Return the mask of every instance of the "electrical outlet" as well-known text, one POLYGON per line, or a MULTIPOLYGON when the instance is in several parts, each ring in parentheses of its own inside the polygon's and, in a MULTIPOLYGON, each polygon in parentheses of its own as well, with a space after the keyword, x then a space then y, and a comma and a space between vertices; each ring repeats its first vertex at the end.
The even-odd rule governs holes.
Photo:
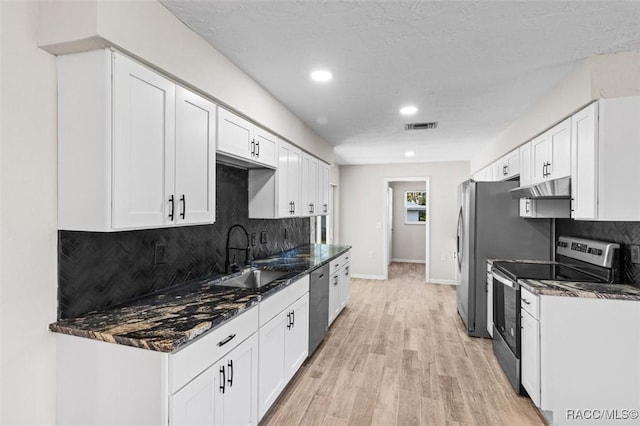
POLYGON ((165 264, 167 259, 167 245, 165 244, 156 244, 154 248, 154 264, 156 265, 165 264))
POLYGON ((252 246, 256 246, 256 233, 251 233, 250 236, 250 245, 252 246))
POLYGON ((640 264, 640 246, 634 245, 630 245, 631 251, 631 259, 632 263, 636 264, 640 264))
POLYGON ((261 245, 262 244, 266 244, 268 241, 267 232, 265 231, 261 231, 260 238, 261 245))

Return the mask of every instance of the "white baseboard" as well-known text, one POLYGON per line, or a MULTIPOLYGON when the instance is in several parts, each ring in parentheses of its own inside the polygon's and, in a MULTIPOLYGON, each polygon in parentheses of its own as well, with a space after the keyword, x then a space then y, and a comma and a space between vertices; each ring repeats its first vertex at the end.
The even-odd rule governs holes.
POLYGON ((458 285, 458 282, 455 280, 445 279, 441 279, 433 278, 429 280, 429 283, 435 284, 454 285, 458 285))
POLYGON ((383 280, 385 279, 383 275, 377 275, 359 274, 351 274, 351 278, 364 279, 379 280, 383 280))
POLYGON ((392 258, 392 262, 407 263, 412 263, 425 264, 425 262, 424 260, 406 259, 402 259, 392 258))

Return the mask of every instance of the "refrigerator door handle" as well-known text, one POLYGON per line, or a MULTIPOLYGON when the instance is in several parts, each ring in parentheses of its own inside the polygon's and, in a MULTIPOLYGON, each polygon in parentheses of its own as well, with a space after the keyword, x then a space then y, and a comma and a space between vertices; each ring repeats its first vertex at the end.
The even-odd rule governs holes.
POLYGON ((462 248, 461 241, 461 236, 463 229, 462 230, 463 224, 463 210, 461 206, 460 209, 458 218, 458 222, 457 237, 456 241, 457 245, 457 257, 459 270, 461 270, 462 264, 462 259, 463 253, 461 252, 462 248))

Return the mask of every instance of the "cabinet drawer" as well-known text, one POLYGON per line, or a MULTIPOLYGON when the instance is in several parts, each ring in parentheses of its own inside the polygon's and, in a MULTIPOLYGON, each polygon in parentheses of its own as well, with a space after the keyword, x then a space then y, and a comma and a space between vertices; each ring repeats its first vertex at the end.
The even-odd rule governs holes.
POLYGON ((350 262, 350 251, 349 251, 330 261, 330 273, 331 275, 335 275, 341 267, 350 262))
POLYGON ((305 275, 294 283, 283 289, 279 292, 259 303, 259 326, 261 327, 306 293, 309 293, 309 275, 305 275))
POLYGON ((169 358, 170 393, 175 392, 230 351, 240 343, 257 331, 259 310, 256 306, 236 317, 207 334, 197 341, 173 354, 169 358))
POLYGON ((521 308, 531 314, 535 319, 539 319, 539 297, 526 289, 521 287, 521 308))

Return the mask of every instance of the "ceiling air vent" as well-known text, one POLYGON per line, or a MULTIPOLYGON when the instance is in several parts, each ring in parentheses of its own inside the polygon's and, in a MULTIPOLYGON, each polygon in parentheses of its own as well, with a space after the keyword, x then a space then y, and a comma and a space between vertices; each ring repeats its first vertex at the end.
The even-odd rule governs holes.
POLYGON ((421 130, 432 129, 436 129, 438 125, 437 121, 433 122, 415 123, 413 123, 405 124, 404 128, 406 129, 404 130, 421 130))

